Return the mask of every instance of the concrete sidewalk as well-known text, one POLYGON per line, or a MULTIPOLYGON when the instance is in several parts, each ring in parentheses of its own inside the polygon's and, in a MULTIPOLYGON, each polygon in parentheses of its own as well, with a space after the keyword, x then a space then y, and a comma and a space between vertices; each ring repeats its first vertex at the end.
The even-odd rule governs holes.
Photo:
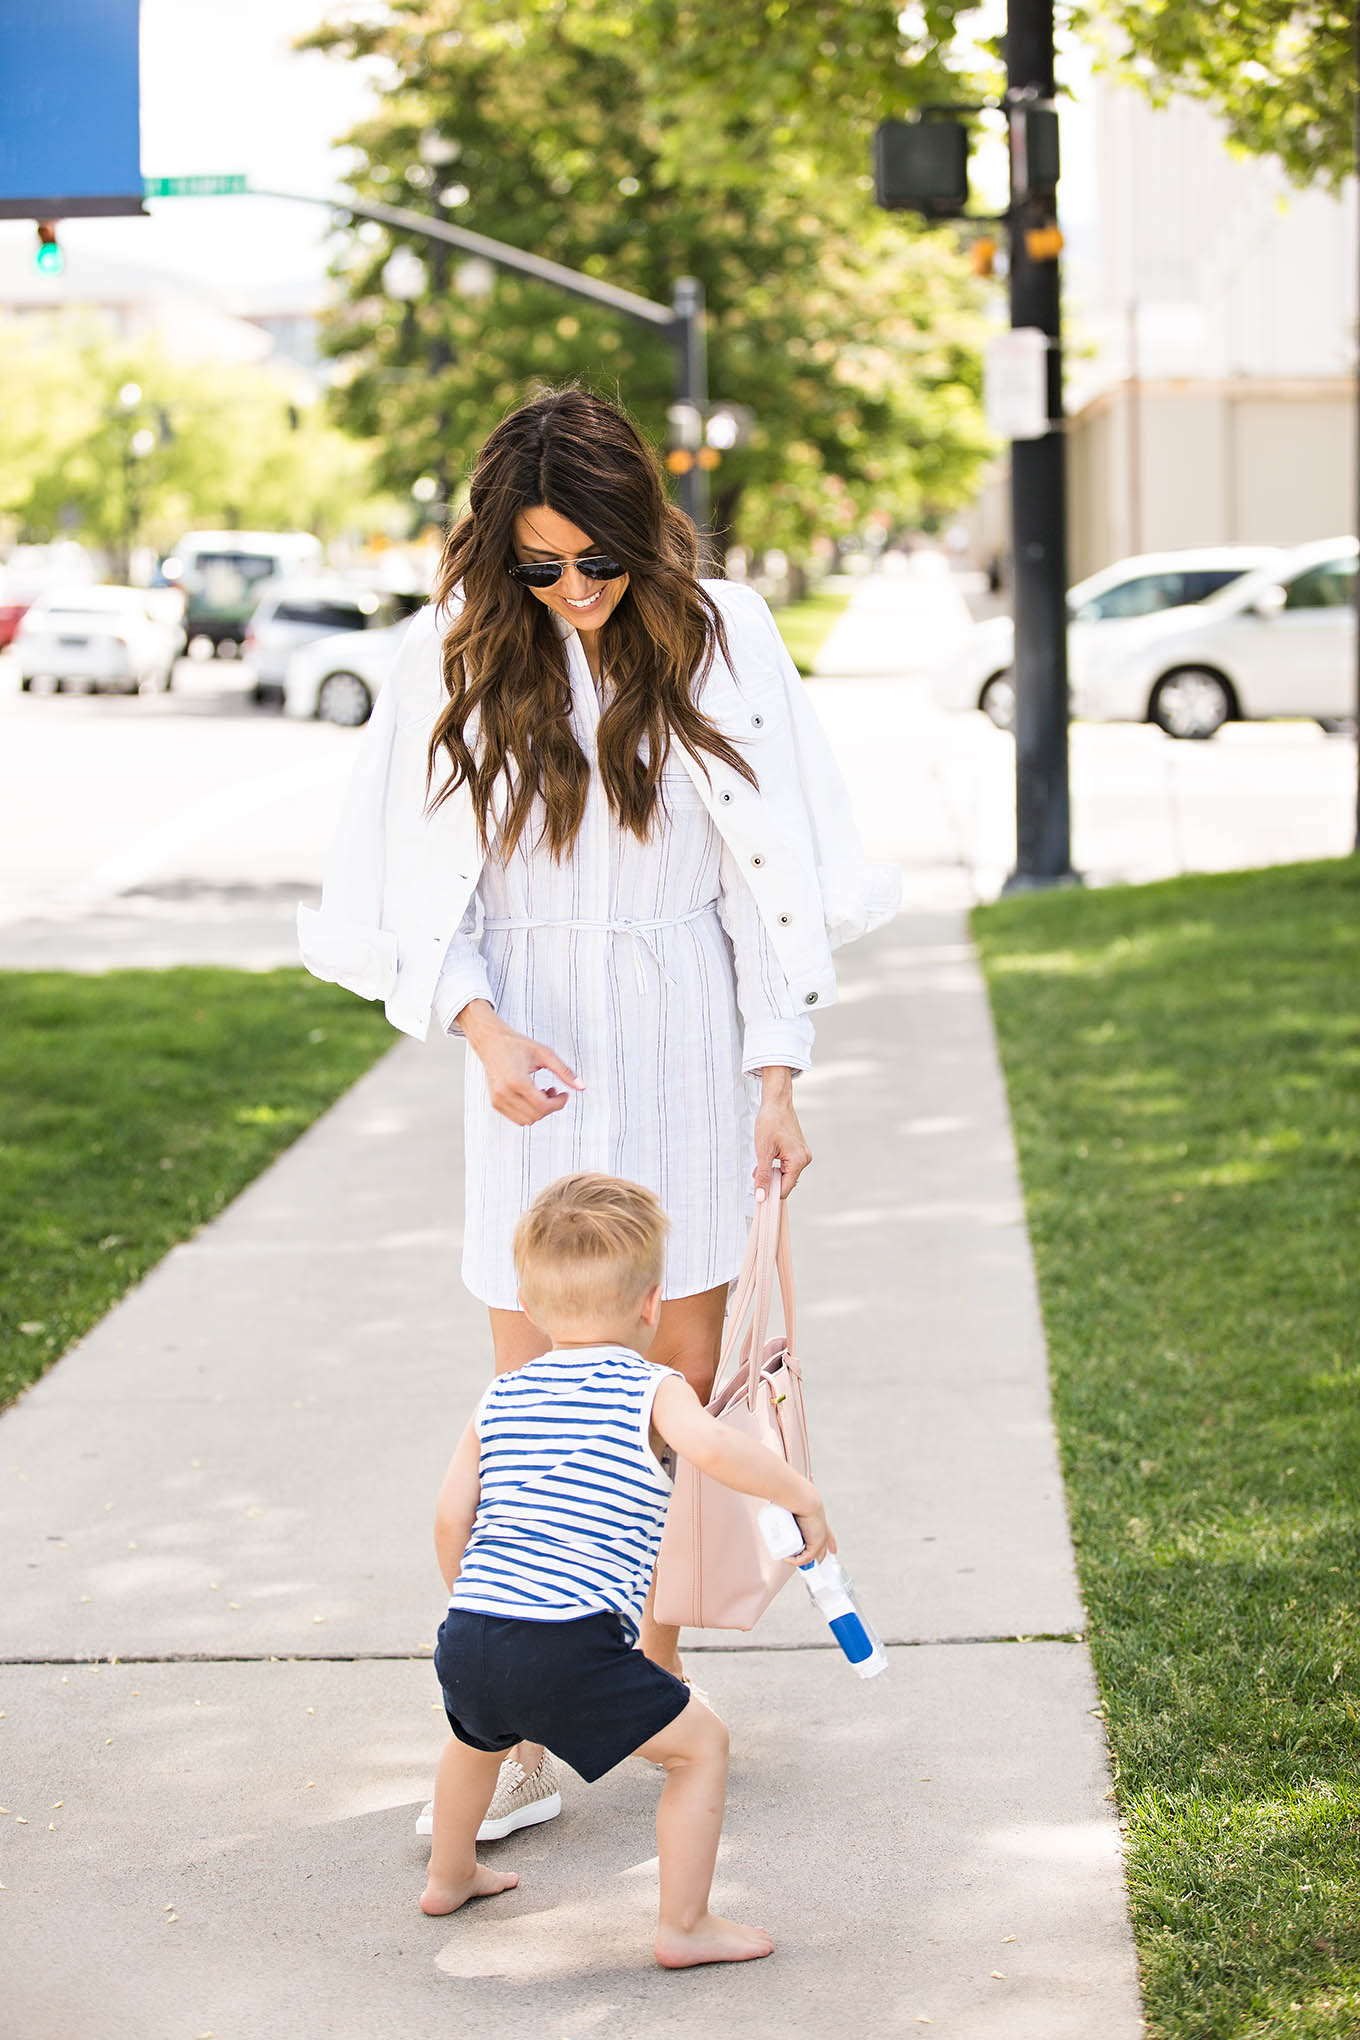
POLYGON ((535 2040, 732 2033, 783 2040, 934 2032, 961 2040, 1131 2040, 1141 2029, 1115 1822, 1049 1423, 1044 1356, 1004 1101, 983 993, 958 909, 936 904, 843 954, 843 1000, 819 1022, 818 1062, 799 1095, 816 1162, 792 1208, 817 1466, 846 1557, 892 1652, 887 1676, 861 1685, 793 1585, 754 1635, 696 1638, 692 1660, 733 1730, 734 1768, 716 1903, 776 1934, 771 1962, 667 1976, 650 1965, 655 1775, 638 1764, 568 1793, 562 1820, 493 1848, 524 1876, 519 1892, 438 1922, 418 1914, 422 1851, 411 1830, 443 1732, 427 1654, 442 1602, 428 1544, 432 1496, 451 1442, 487 1375, 485 1318, 458 1283, 460 1050, 403 1044, 215 1224, 169 1259, 0 1424, 4 1571, 6 2033, 39 2040, 398 2040, 438 2032, 535 2040))

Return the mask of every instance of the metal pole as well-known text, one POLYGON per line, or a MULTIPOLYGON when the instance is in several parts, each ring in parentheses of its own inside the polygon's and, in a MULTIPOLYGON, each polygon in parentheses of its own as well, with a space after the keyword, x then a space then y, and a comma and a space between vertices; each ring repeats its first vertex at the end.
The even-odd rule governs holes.
MULTIPOLYGON (((694 407, 701 422, 706 418, 708 405, 707 358, 704 291, 701 281, 693 277, 680 277, 674 285, 672 302, 676 348, 676 402, 694 407)), ((697 454, 692 465, 677 478, 680 507, 690 516, 700 533, 701 547, 707 536, 709 519, 709 484, 707 471, 698 465, 697 454)))
MULTIPOLYGON (((1059 264, 1053 256, 1035 260, 1026 244, 1027 231, 1055 223, 1052 193, 1031 194, 1013 142, 1010 223, 1010 307, 1012 328, 1039 328, 1050 340, 1047 357, 1049 430, 1043 437, 1011 443, 1011 480, 1015 623, 1017 854, 1005 890, 1023 890, 1076 881, 1071 867, 1068 743, 1065 485, 1059 264)), ((1006 43, 1008 106, 1051 102, 1055 95, 1052 0, 1008 0, 1006 43)))
POLYGON ((123 459, 123 531, 121 553, 121 580, 125 585, 131 582, 132 561, 135 545, 138 514, 135 492, 135 460, 132 448, 133 423, 130 417, 124 422, 123 459))
POLYGON ((669 328, 675 316, 672 308, 494 239, 413 210, 349 196, 323 196, 252 186, 243 194, 323 206, 335 213, 345 213, 391 225, 414 235, 432 239, 482 257, 495 265, 549 284, 592 303, 604 305, 648 325, 669 328))

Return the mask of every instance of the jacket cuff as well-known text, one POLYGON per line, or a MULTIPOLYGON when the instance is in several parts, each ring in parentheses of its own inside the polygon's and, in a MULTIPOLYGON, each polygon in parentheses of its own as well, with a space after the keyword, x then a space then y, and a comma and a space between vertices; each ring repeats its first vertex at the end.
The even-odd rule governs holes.
POLYGON ((368 1000, 385 1000, 392 994, 397 978, 398 948, 395 934, 379 927, 348 921, 329 912, 300 904, 297 913, 300 959, 311 974, 323 980, 334 982, 368 1000))
POLYGON ((745 1074, 754 1074, 767 1067, 786 1067, 798 1074, 810 1067, 814 1033, 812 1021, 798 1017, 791 1019, 765 1018, 748 1023, 745 1029, 742 1067, 745 1074))

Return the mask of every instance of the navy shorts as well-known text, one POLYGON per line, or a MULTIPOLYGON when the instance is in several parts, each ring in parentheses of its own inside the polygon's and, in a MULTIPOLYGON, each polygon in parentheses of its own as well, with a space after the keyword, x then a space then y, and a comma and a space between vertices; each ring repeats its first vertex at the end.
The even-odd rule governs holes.
POLYGON ((452 1608, 440 1628, 434 1661, 451 1730, 465 1744, 488 1752, 506 1751, 522 1740, 544 1744, 588 1782, 596 1780, 660 1732, 681 1713, 691 1697, 689 1688, 633 1647, 621 1618, 611 1610, 561 1622, 515 1619, 452 1608))

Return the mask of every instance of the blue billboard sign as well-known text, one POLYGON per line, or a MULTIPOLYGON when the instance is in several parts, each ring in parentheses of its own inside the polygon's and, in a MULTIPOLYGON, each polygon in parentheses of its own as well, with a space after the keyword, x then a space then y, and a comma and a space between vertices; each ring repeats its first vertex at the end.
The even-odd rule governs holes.
POLYGON ((0 0, 0 218, 52 219, 142 212, 139 105, 139 0, 0 0))

